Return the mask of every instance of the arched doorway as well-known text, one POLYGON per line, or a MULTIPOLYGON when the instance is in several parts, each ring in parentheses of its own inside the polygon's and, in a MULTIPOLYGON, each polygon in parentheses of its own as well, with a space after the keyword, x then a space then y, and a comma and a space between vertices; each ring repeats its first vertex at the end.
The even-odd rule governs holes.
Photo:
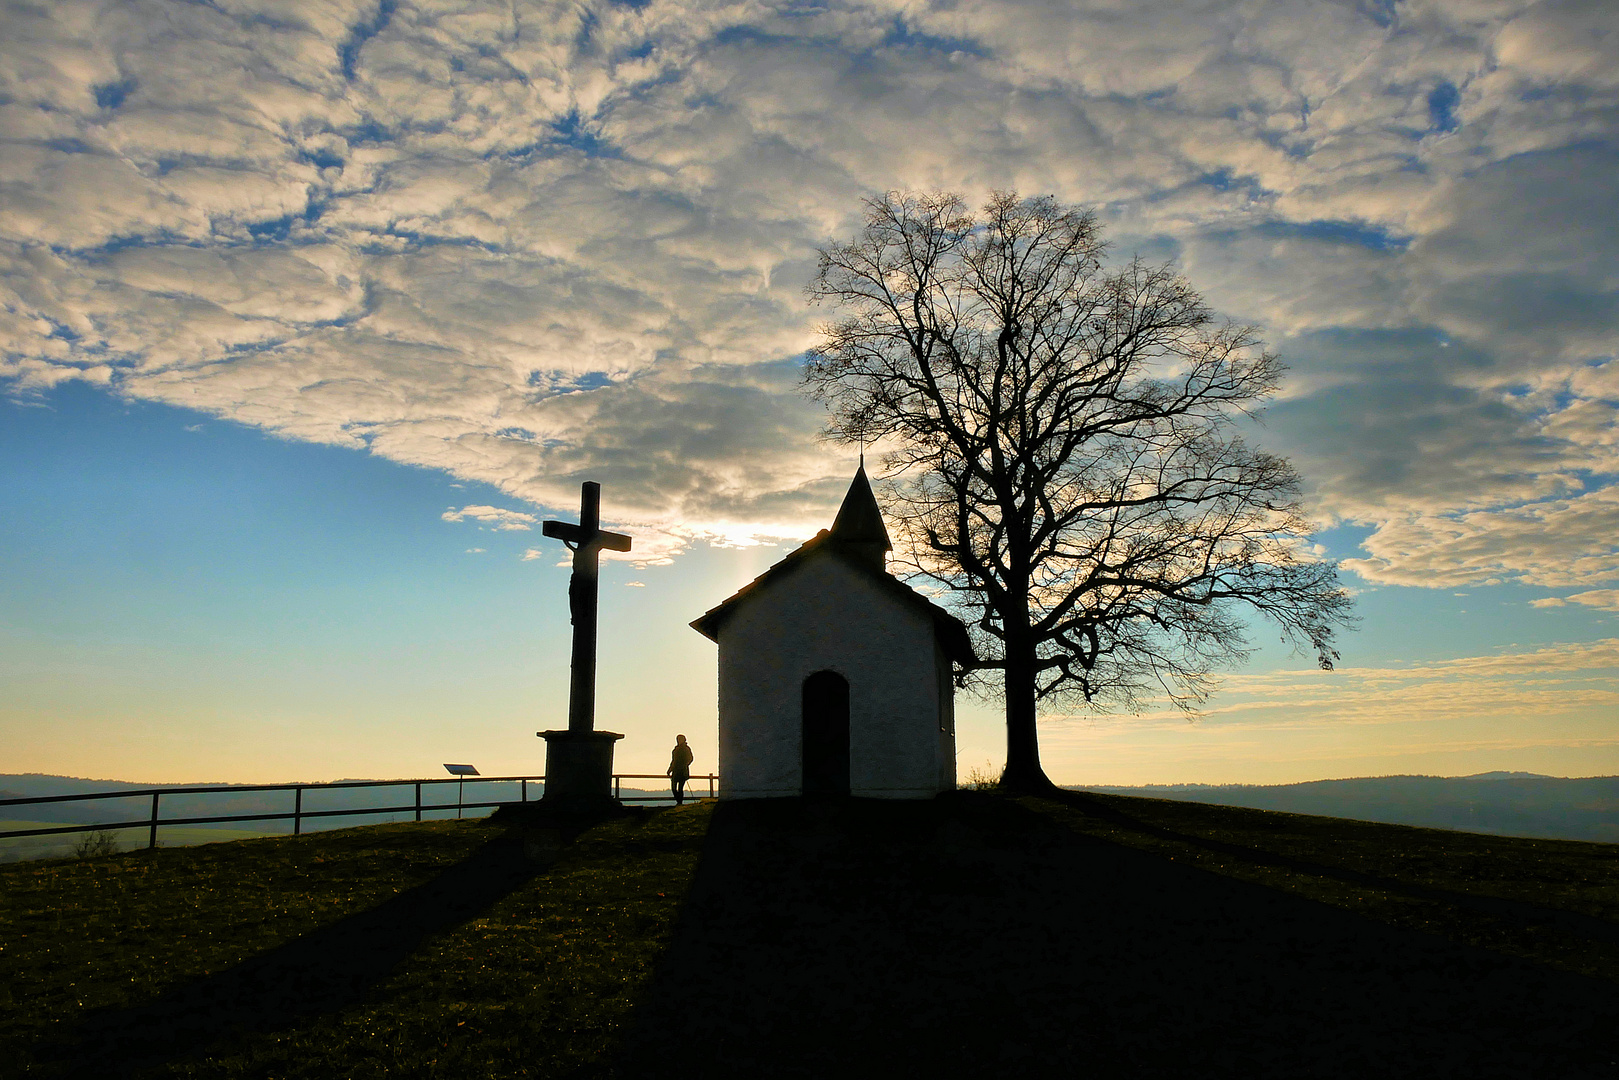
POLYGON ((849 755, 850 745, 850 695, 848 681, 835 672, 822 670, 807 677, 802 685, 802 794, 807 795, 848 795, 850 791, 849 755))

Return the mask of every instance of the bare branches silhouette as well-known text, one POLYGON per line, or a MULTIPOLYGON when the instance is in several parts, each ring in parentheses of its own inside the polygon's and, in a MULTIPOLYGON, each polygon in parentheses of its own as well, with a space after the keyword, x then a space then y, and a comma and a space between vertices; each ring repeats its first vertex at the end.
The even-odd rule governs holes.
POLYGON ((1338 656, 1333 637, 1351 616, 1333 564, 1310 553, 1297 473, 1286 460, 1245 443, 1235 426, 1276 392, 1284 368, 1248 327, 1219 322, 1189 283, 1171 268, 1134 260, 1116 269, 1103 268, 1104 243, 1092 212, 997 192, 976 215, 953 193, 891 193, 868 201, 865 228, 856 239, 825 248, 809 296, 840 311, 807 360, 805 387, 831 408, 830 437, 884 448, 885 492, 906 565, 950 591, 973 629, 981 666, 962 677, 1004 697, 1009 732, 1005 784, 1025 791, 1050 788, 1040 764, 1034 719, 1041 707, 1135 708, 1162 696, 1189 712, 1207 699, 1219 671, 1249 654, 1246 616, 1258 613, 1329 669, 1338 656))

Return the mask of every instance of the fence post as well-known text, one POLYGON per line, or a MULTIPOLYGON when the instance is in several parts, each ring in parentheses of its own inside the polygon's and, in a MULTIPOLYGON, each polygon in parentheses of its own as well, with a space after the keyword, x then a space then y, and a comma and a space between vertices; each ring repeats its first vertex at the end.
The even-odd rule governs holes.
POLYGON ((301 801, 303 788, 300 786, 295 789, 294 835, 301 835, 301 801))
POLYGON ((421 799, 422 785, 419 781, 414 784, 415 792, 415 820, 419 823, 422 819, 422 803, 421 799))
POLYGON ((157 845, 158 813, 160 793, 154 792, 152 798, 152 808, 149 838, 149 849, 155 849, 157 845))

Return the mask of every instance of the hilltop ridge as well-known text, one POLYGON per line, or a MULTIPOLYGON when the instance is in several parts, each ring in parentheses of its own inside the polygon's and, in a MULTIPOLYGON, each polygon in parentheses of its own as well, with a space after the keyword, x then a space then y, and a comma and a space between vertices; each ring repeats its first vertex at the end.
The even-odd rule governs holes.
POLYGON ((1619 843, 1619 776, 1567 778, 1520 772, 1488 772, 1457 777, 1402 775, 1324 780, 1274 785, 1177 784, 1132 786, 1080 785, 1069 790, 1158 798, 1496 835, 1619 843))

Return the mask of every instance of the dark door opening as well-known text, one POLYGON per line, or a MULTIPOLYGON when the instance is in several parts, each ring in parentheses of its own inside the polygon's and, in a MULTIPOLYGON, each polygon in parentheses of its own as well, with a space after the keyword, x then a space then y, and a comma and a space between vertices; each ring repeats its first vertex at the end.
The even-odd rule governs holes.
POLYGON ((850 704, 849 683, 840 675, 831 671, 820 671, 809 676, 802 686, 802 790, 804 795, 848 795, 850 791, 849 755, 850 745, 850 704))

